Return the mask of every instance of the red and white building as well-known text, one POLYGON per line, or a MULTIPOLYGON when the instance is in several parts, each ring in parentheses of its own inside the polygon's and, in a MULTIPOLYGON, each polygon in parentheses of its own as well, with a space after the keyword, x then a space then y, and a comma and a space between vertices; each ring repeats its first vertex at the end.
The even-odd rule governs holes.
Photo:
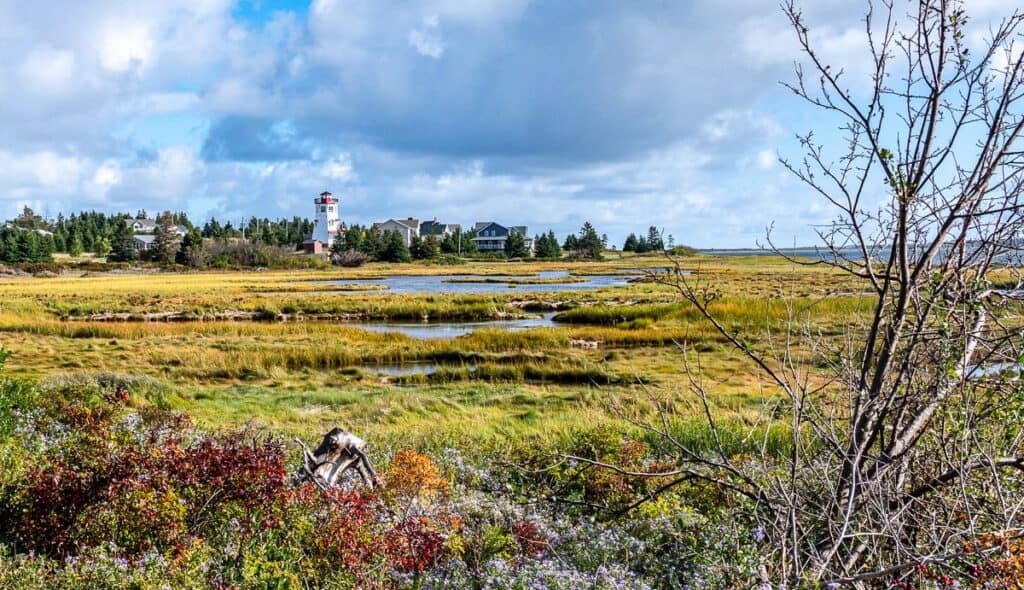
POLYGON ((314 199, 315 207, 314 226, 311 237, 303 243, 303 247, 307 252, 318 253, 329 249, 340 232, 344 232, 344 228, 340 218, 340 208, 339 199, 333 197, 332 193, 325 191, 314 199))

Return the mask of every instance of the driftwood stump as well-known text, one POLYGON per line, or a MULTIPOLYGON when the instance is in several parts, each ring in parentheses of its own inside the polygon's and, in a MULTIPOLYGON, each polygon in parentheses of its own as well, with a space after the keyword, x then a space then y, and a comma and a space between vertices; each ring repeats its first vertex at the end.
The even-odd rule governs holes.
POLYGON ((297 483, 310 481, 323 490, 338 486, 342 475, 350 469, 355 469, 364 483, 372 488, 382 485, 365 453, 367 446, 366 441, 339 428, 335 428, 326 434, 318 447, 313 451, 299 439, 294 439, 303 449, 303 462, 296 474, 297 483))

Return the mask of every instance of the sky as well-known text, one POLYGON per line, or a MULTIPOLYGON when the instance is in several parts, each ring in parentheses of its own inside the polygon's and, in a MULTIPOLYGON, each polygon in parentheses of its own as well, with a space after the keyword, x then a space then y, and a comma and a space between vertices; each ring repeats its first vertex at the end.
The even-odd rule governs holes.
MULTIPOLYGON (((801 154, 795 134, 814 130, 826 144, 838 135, 834 124, 778 84, 793 79, 796 43, 776 0, 92 0, 0 1, 0 217, 9 219, 26 205, 47 216, 78 211, 186 210, 194 220, 313 216, 312 197, 327 189, 341 198, 342 218, 351 225, 407 216, 466 224, 487 220, 565 235, 588 220, 619 245, 627 233, 656 226, 679 243, 702 247, 750 247, 762 240, 770 224, 780 245, 813 245, 813 228, 832 219, 831 211, 778 164, 801 154)), ((863 4, 849 0, 809 0, 803 4, 814 42, 832 63, 849 68, 851 80, 865 79, 863 4)), ((970 0, 967 7, 982 18, 1008 10, 1001 0, 970 0)))

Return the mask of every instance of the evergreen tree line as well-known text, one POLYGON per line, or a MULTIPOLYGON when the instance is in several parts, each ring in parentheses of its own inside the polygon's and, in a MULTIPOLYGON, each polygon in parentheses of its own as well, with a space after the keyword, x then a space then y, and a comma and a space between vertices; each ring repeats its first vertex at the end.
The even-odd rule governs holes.
POLYGON ((251 217, 244 225, 234 226, 230 221, 222 225, 216 218, 212 218, 202 226, 201 237, 219 239, 239 239, 244 238, 253 242, 274 246, 299 248, 304 240, 309 239, 313 230, 314 222, 308 219, 295 216, 290 219, 271 220, 267 218, 261 218, 251 217))
POLYGON ((578 258, 593 259, 602 259, 602 253, 606 246, 607 238, 599 236, 593 225, 589 221, 584 223, 578 235, 571 234, 567 236, 563 244, 562 249, 568 252, 570 256, 578 258))
MULTIPOLYGON (((134 214, 109 214, 93 211, 82 212, 48 221, 26 207, 20 215, 9 223, 9 229, 2 234, 0 257, 4 262, 26 262, 49 261, 53 252, 65 252, 73 256, 92 252, 116 262, 134 261, 138 258, 130 222, 134 219, 148 219, 148 213, 143 209, 134 214), (29 229, 53 232, 51 237, 29 229)), ((176 263, 194 267, 202 266, 204 240, 246 239, 252 243, 294 249, 310 236, 314 225, 311 220, 299 217, 275 220, 253 217, 240 227, 211 218, 201 228, 194 226, 185 213, 166 211, 157 216, 153 247, 142 255, 144 259, 166 264, 176 263), (183 239, 174 232, 174 225, 188 228, 188 233, 183 239)), ((375 228, 356 225, 340 235, 331 252, 357 251, 373 260, 395 262, 432 259, 444 255, 472 256, 478 253, 474 230, 468 229, 451 235, 415 237, 407 248, 398 232, 382 232, 375 228)), ((535 236, 533 253, 527 248, 525 236, 511 231, 503 254, 509 258, 560 258, 565 254, 576 258, 599 259, 603 250, 607 248, 607 236, 599 236, 592 223, 586 222, 577 234, 569 234, 561 244, 552 230, 535 236)), ((630 234, 622 250, 638 252, 664 250, 665 246, 658 229, 651 227, 646 237, 630 234)))
MULTIPOLYGON (((642 235, 638 236, 631 232, 627 237, 623 246, 622 250, 626 251, 639 253, 652 252, 662 252, 666 250, 666 244, 660 231, 656 227, 650 226, 646 236, 642 235)), ((668 250, 673 247, 671 235, 669 238, 668 250)))
POLYGON ((8 224, 0 228, 0 262, 9 264, 33 262, 51 262, 54 251, 54 240, 52 236, 41 234, 35 229, 29 228, 24 228, 14 225, 8 224))
MULTIPOLYGON (((61 213, 54 221, 48 221, 26 207, 21 214, 9 223, 22 229, 38 229, 53 232, 53 252, 64 252, 76 257, 84 252, 91 252, 104 257, 111 252, 118 233, 128 234, 122 230, 133 220, 150 218, 146 210, 139 210, 134 216, 126 213, 110 214, 94 211, 83 211, 66 217, 61 213)), ((235 226, 230 222, 222 223, 213 217, 203 225, 200 233, 201 237, 218 239, 245 238, 254 242, 275 246, 297 247, 312 234, 313 224, 311 220, 296 216, 290 219, 250 218, 244 226, 235 226)), ((165 212, 157 216, 157 220, 169 221, 171 225, 181 226, 189 230, 196 228, 185 212, 165 212)))
MULTIPOLYGON (((442 255, 454 255, 471 256, 478 253, 473 231, 469 230, 444 236, 439 239, 435 236, 413 237, 407 248, 399 232, 381 231, 377 228, 354 225, 338 237, 331 248, 331 253, 339 255, 346 252, 359 252, 366 255, 370 260, 388 262, 406 262, 412 260, 427 260, 437 258, 442 255)), ((600 259, 608 238, 598 235, 593 225, 588 222, 583 225, 578 235, 570 234, 562 246, 552 230, 534 237, 534 252, 527 247, 526 238, 513 230, 506 239, 504 253, 507 258, 528 258, 532 256, 551 259, 562 258, 564 251, 577 258, 600 259)))
MULTIPOLYGON (((365 254, 370 260, 389 262, 410 262, 413 258, 409 247, 407 247, 401 234, 396 231, 382 231, 378 228, 354 225, 345 232, 337 237, 331 248, 332 254, 340 254, 347 251, 353 251, 365 254)), ((414 243, 418 254, 422 254, 422 241, 418 237, 414 243)), ((431 247, 436 246, 436 241, 431 237, 431 247)))

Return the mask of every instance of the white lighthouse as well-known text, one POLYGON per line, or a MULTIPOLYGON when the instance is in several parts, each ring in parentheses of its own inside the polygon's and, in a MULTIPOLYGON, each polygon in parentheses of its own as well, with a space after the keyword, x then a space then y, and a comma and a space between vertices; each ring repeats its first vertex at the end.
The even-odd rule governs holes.
POLYGON ((324 191, 314 201, 316 209, 315 220, 311 238, 312 242, 320 242, 323 248, 330 248, 334 241, 340 227, 339 200, 333 197, 332 193, 324 191))

